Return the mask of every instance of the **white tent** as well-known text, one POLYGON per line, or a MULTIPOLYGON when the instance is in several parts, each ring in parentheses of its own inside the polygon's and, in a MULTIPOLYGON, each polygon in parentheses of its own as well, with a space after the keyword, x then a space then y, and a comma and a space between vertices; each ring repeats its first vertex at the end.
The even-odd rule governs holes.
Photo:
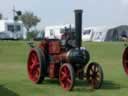
POLYGON ((117 26, 108 30, 105 40, 106 41, 118 41, 123 39, 121 38, 128 38, 128 25, 119 25, 121 26, 117 26))

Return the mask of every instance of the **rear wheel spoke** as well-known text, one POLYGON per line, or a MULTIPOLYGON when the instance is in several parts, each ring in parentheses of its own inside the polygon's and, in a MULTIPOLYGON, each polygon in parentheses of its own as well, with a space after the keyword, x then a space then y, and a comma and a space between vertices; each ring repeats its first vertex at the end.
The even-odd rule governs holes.
POLYGON ((66 76, 65 75, 61 77, 62 82, 64 79, 65 81, 66 76))
POLYGON ((98 80, 94 79, 92 81, 93 86, 96 86, 97 82, 96 81, 98 80))
POLYGON ((91 68, 90 71, 92 74, 94 71, 94 69, 91 68))
POLYGON ((125 60, 125 63, 128 63, 128 60, 125 60))
POLYGON ((94 66, 94 71, 95 73, 97 68, 95 64, 94 66))

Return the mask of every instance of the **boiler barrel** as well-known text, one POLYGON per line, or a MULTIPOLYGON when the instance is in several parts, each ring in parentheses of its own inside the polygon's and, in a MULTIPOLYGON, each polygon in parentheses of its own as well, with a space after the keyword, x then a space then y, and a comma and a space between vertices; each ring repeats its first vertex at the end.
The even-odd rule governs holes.
POLYGON ((80 48, 81 46, 81 40, 82 42, 81 38, 82 34, 81 36, 82 32, 82 12, 84 12, 80 9, 76 10, 75 11, 75 32, 76 40, 76 44, 77 48, 80 48))

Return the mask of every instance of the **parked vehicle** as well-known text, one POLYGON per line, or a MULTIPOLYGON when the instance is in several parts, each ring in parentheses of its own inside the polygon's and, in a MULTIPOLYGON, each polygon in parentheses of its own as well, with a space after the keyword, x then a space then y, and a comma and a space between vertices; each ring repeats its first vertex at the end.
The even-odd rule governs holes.
POLYGON ((22 22, 20 21, 6 20, 0 20, 0 39, 26 39, 27 35, 22 22))

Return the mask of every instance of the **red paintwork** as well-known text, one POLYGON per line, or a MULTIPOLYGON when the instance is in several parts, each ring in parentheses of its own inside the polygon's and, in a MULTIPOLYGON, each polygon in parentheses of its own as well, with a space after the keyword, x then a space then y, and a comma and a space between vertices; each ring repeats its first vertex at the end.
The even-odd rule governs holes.
POLYGON ((60 42, 58 41, 51 41, 48 43, 49 53, 50 54, 59 54, 61 50, 60 42))
POLYGON ((49 66, 49 76, 51 79, 55 77, 55 72, 56 68, 55 70, 55 64, 54 63, 50 63, 49 66))
POLYGON ((58 75, 56 74, 59 74, 59 68, 60 66, 56 64, 60 64, 60 62, 65 61, 67 61, 68 60, 66 54, 68 53, 66 52, 65 52, 60 44, 60 41, 58 40, 52 40, 44 39, 46 40, 41 40, 43 41, 39 44, 39 48, 41 48, 43 52, 52 56, 52 61, 48 63, 49 67, 48 65, 48 70, 49 74, 48 72, 50 78, 54 78, 58 75), (48 50, 48 52, 45 51, 48 50))
MULTIPOLYGON (((38 47, 41 48, 42 52, 47 55, 50 56, 50 61, 47 62, 48 67, 47 71, 48 69, 48 76, 52 79, 58 77, 60 73, 61 82, 61 86, 66 90, 70 90, 71 88, 72 80, 69 79, 71 79, 69 70, 68 70, 67 66, 64 66, 61 72, 59 71, 60 69, 61 63, 64 62, 69 62, 68 56, 67 55, 67 51, 65 51, 63 47, 60 45, 60 41, 58 40, 52 40, 44 39, 46 40, 42 40, 38 47)), ((37 82, 39 78, 38 78, 40 75, 40 67, 39 62, 38 58, 39 59, 35 50, 33 49, 32 48, 29 55, 28 64, 28 70, 29 76, 32 81, 36 83, 37 82)))
MULTIPOLYGON (((38 47, 41 48, 42 52, 43 52, 51 57, 51 60, 47 62, 48 67, 47 71, 48 69, 48 75, 51 79, 55 78, 59 76, 59 72, 61 64, 61 62, 69 62, 67 55, 67 51, 65 51, 61 45, 59 40, 52 40, 44 39, 46 40, 42 40, 38 47)), ((40 70, 39 59, 35 50, 33 49, 31 49, 28 60, 28 69, 29 77, 32 81, 36 83, 37 82, 39 78, 38 78, 40 75, 40 70)), ((72 89, 70 88, 70 84, 72 81, 70 80, 70 76, 68 68, 65 65, 63 70, 62 68, 62 72, 60 73, 61 79, 65 79, 61 81, 61 85, 65 90, 72 89), (62 76, 63 75, 65 76, 62 76)))
POLYGON ((33 82, 37 82, 39 78, 38 78, 40 74, 40 68, 39 61, 36 51, 33 49, 32 48, 29 54, 28 63, 27 65, 29 77, 33 82))
POLYGON ((128 76, 128 47, 126 48, 125 49, 123 55, 123 66, 126 73, 128 76))
POLYGON ((60 85, 66 90, 70 90, 72 86, 72 82, 73 84, 71 77, 70 71, 68 67, 66 65, 64 66, 60 69, 59 77, 60 83, 60 85))
POLYGON ((38 47, 42 49, 43 52, 45 52, 45 48, 47 48, 47 41, 48 43, 47 39, 43 40, 42 40, 38 47))

